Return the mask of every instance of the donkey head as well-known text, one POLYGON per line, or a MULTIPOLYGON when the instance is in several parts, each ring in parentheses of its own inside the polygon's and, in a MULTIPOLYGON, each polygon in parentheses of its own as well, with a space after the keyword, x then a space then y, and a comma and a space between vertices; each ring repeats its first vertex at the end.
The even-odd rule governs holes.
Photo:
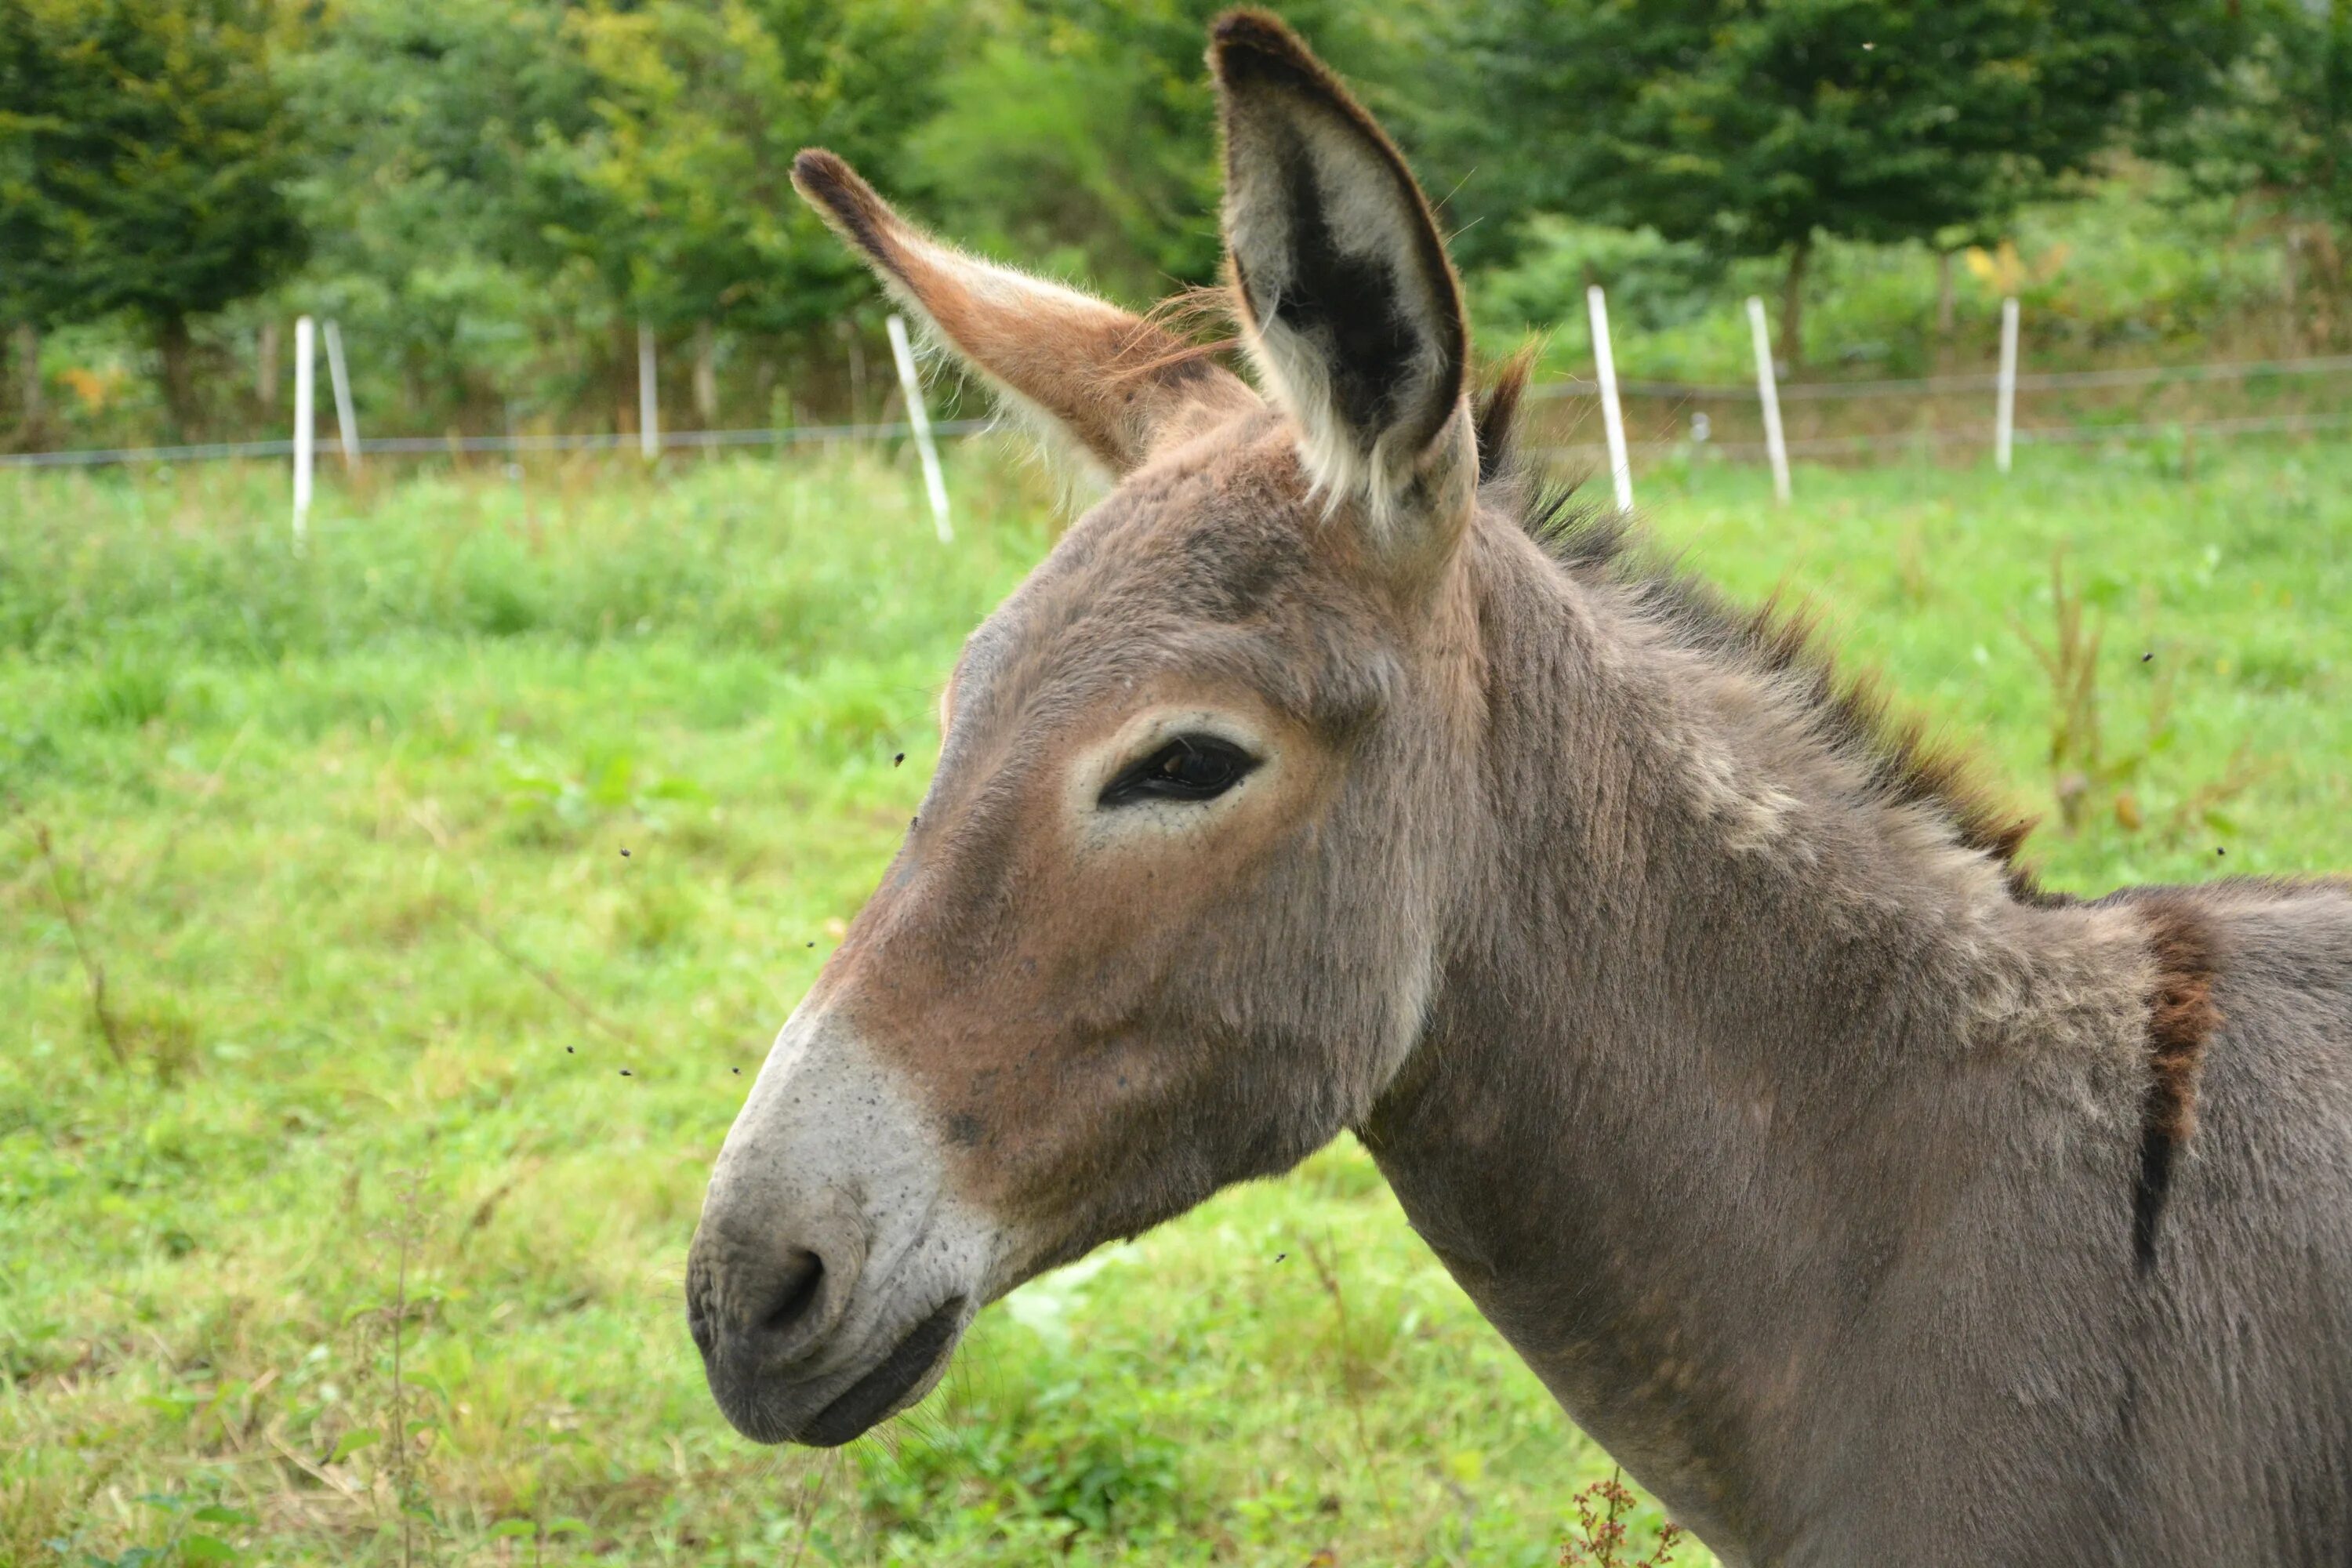
POLYGON ((837 157, 803 153, 794 182, 902 301, 1011 401, 1075 441, 1116 483, 969 642, 947 690, 940 770, 885 880, 777 1041, 720 1152, 689 1261, 689 1321, 720 1408, 752 1438, 837 1445, 922 1396, 979 1307, 1041 1271, 1182 1212, 1226 1183, 1282 1171, 1365 1115, 1415 1043, 1434 982, 1438 932, 1455 878, 1447 820, 1432 806, 1467 756, 1473 623, 1457 552, 1476 505, 1477 454, 1464 392, 1466 339, 1457 285, 1428 207, 1393 145, 1303 46, 1271 17, 1243 12, 1216 25, 1210 56, 1223 103, 1231 280, 1264 396, 1160 328, 1097 300, 959 254, 903 221, 837 157))

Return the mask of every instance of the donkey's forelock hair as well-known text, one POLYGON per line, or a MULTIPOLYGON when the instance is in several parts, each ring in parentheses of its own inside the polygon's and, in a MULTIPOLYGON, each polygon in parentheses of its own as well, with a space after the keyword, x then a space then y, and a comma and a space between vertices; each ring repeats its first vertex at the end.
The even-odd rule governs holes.
POLYGON ((1170 366, 1225 358, 1240 353, 1242 309, 1230 283, 1191 286, 1157 302, 1141 320, 1161 338, 1155 347, 1152 335, 1139 331, 1132 348, 1114 361, 1113 373, 1122 378, 1143 378, 1170 366))
POLYGON ((1670 555, 1615 509, 1578 502, 1574 484, 1544 479, 1523 460, 1517 440, 1519 412, 1536 355, 1531 344, 1500 365, 1479 395, 1475 416, 1482 500, 1511 516, 1570 575, 1615 584, 1637 611, 1685 646, 1733 662, 1796 692, 1829 746, 1861 764, 1871 794, 1889 804, 1927 808, 1948 821, 1959 846, 1989 855, 2001 867, 2013 897, 2032 902, 2053 902, 2019 853, 2038 819, 2019 812, 1983 784, 1970 753, 1930 733, 1927 721, 1892 708, 1877 672, 1842 673, 1816 608, 1775 595, 1752 609, 1741 607, 1670 555))

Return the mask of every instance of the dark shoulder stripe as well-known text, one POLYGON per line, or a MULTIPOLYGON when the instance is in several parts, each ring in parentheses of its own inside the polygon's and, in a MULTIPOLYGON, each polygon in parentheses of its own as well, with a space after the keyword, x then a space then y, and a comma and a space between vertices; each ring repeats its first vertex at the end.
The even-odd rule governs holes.
POLYGON ((2205 1047, 2221 1020, 2212 994, 2218 964, 2205 915, 2191 898, 2176 889, 2151 889, 2128 900, 2146 924, 2157 973, 2149 994, 2147 1028, 2149 1076, 2144 1106, 2139 1169, 2134 1198, 2133 1241, 2136 1267, 2144 1274, 2154 1268, 2158 1229, 2176 1154, 2196 1131, 2198 1079, 2205 1047))

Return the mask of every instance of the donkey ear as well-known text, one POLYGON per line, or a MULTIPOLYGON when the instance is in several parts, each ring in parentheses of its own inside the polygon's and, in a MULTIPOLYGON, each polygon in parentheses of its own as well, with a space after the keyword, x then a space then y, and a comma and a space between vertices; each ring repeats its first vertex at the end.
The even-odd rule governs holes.
POLYGON ((792 169, 794 186, 835 230, 860 250, 891 293, 919 315, 1015 405, 1046 416, 1116 476, 1139 466, 1154 447, 1260 404, 1244 382, 1172 333, 1101 300, 962 254, 904 220, 842 159, 820 148, 799 153, 792 169))
POLYGON ((1455 528, 1469 508, 1463 468, 1475 482, 1464 405, 1467 336, 1459 287, 1428 205, 1396 148, 1326 68, 1276 18, 1246 10, 1222 16, 1212 30, 1211 62, 1222 96, 1226 165, 1225 226, 1233 272, 1250 331, 1251 347, 1275 400, 1301 423, 1305 458, 1318 488, 1367 503, 1376 522, 1433 510, 1455 528))

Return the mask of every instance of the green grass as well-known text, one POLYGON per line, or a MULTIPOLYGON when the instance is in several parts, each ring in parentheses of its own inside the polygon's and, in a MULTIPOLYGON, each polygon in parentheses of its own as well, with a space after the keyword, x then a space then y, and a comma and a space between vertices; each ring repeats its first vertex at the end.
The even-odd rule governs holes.
MULTIPOLYGON (((906 468, 856 456, 415 478, 326 498, 307 555, 289 554, 276 469, 0 480, 0 1563, 139 1563, 141 1550, 275 1563, 1550 1563, 1580 1487, 1609 1472, 1423 1251, 1352 1143, 1030 1288, 983 1318, 945 1388, 918 1413, 836 1456, 760 1450, 731 1435, 708 1400, 682 1322, 678 1279, 706 1170, 752 1066, 888 856, 936 756, 932 697, 961 638, 1050 543, 1048 486, 1026 464, 973 447, 951 468, 960 538, 937 546, 906 468), (107 982, 101 1029, 65 909, 107 982)), ((2008 482, 1976 468, 1801 469, 1789 510, 1752 470, 1670 468, 1642 479, 1659 531, 1737 592, 1813 591, 1858 658, 1951 730, 1977 735, 2021 802, 2048 807, 2051 692, 2020 630, 2050 637, 2053 549, 2107 630, 2100 668, 2112 777, 2088 795, 2082 831, 2033 844, 2061 886, 2352 866, 2352 451, 2279 443, 2200 454, 2191 479, 2162 447, 2024 456, 2008 482), (2261 776, 2226 801, 2200 795, 2242 745, 2261 776), (2161 679, 2174 701, 2150 748, 2143 720, 2161 679)))

